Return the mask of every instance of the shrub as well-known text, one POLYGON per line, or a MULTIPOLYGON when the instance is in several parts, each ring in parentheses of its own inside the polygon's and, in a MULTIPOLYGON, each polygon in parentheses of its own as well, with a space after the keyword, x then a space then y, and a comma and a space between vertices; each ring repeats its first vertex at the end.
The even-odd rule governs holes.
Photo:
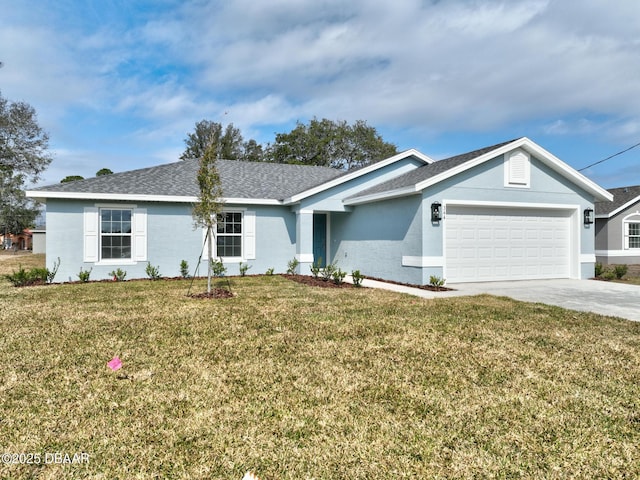
POLYGON ((47 283, 52 283, 56 275, 59 268, 61 260, 59 256, 55 262, 54 262, 52 271, 47 269, 46 279, 47 283))
POLYGON ((32 268, 28 274, 29 280, 28 284, 35 284, 48 283, 48 280, 50 272, 47 268, 39 268, 35 267, 37 268, 32 268))
POLYGON ((614 265, 614 271, 613 269, 616 279, 621 279, 627 274, 628 270, 628 266, 625 264, 614 265))
POLYGON ((599 262, 598 261, 595 265, 595 271, 594 269, 595 277, 599 277, 603 274, 604 270, 603 264, 599 262))
POLYGON ((292 275, 296 273, 296 270, 299 265, 299 260, 295 258, 294 258, 288 262, 287 274, 292 275))
POLYGON ((354 286, 358 287, 362 287, 362 282, 365 277, 359 270, 354 270, 351 275, 352 277, 354 286))
POLYGON ((112 276, 114 281, 124 281, 127 275, 126 271, 122 270, 121 268, 117 268, 117 269, 109 273, 110 276, 112 276))
POLYGON ((335 284, 339 285, 342 284, 347 273, 343 271, 339 268, 332 273, 332 277, 335 284))
POLYGON ((10 274, 5 275, 5 278, 15 287, 20 287, 25 286, 29 284, 30 277, 29 272, 25 270, 21 265, 18 270, 10 274))
POLYGON ((320 273, 323 281, 329 281, 333 276, 334 272, 336 272, 337 268, 335 263, 334 263, 326 265, 323 269, 322 269, 320 273))
POLYGON ((180 273, 183 278, 187 278, 190 276, 189 271, 189 266, 187 261, 186 260, 182 260, 180 264, 180 273))
POLYGON ((88 270, 83 270, 81 266, 80 272, 78 274, 79 280, 84 283, 86 283, 89 281, 91 272, 92 271, 92 267, 88 270))
POLYGON ((158 266, 152 266, 150 262, 149 261, 145 270, 146 273, 148 277, 152 280, 159 280, 161 277, 158 266))
POLYGON ((239 265, 239 270, 240 274, 242 277, 246 276, 247 271, 251 268, 251 265, 240 262, 239 265))
POLYGON ((430 286, 434 287, 437 291, 438 290, 444 286, 446 280, 437 276, 431 274, 430 279, 430 286))
POLYGON ((35 267, 28 271, 21 266, 17 271, 4 276, 13 286, 18 287, 47 283, 51 283, 57 271, 59 264, 59 259, 54 265, 54 270, 48 270, 47 268, 35 267))
POLYGON ((274 273, 274 268, 272 267, 266 270, 265 275, 270 276, 272 276, 274 273))
POLYGON ((227 271, 227 269, 224 265, 222 261, 217 259, 212 259, 211 262, 212 272, 215 277, 221 277, 225 275, 227 271))
POLYGON ((617 277, 616 276, 615 272, 612 270, 608 269, 601 273, 600 278, 601 278, 608 281, 612 280, 617 277))
POLYGON ((311 273, 314 278, 318 278, 319 275, 322 269, 322 267, 320 266, 322 262, 322 258, 320 258, 310 266, 311 273))

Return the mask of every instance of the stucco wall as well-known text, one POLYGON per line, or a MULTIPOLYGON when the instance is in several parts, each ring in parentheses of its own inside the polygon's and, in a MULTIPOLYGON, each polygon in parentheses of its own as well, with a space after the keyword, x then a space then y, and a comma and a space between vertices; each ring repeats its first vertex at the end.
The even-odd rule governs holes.
POLYGON ((402 267, 402 255, 421 255, 422 228, 421 207, 421 199, 419 194, 387 201, 356 206, 351 213, 332 214, 330 227, 332 260, 341 268, 349 273, 357 268, 363 275, 410 283, 421 283, 421 269, 417 268, 402 267))
POLYGON ((620 212, 608 219, 596 219, 596 240, 597 260, 604 264, 640 264, 640 249, 625 249, 625 219, 633 215, 632 220, 636 221, 639 217, 634 214, 640 214, 640 204, 635 204, 620 212))
MULTIPOLYGON (((184 258, 189 264, 192 273, 195 269, 202 250, 203 235, 200 229, 194 230, 190 204, 136 203, 135 207, 147 209, 147 261, 158 267, 161 275, 169 277, 180 275, 180 263, 184 258)), ((50 199, 47 203, 47 234, 46 239, 47 265, 50 269, 59 256, 60 265, 55 282, 77 281, 81 266, 85 270, 92 269, 91 280, 111 278, 109 273, 120 265, 101 265, 83 262, 83 212, 85 206, 93 206, 100 202, 87 202, 50 199)), ((249 209, 256 212, 256 259, 245 262, 251 265, 250 274, 263 273, 269 268, 274 268, 276 272, 286 271, 287 262, 295 256, 295 215, 286 207, 256 206, 249 209)), ((127 279, 147 278, 145 270, 148 262, 129 262, 119 267, 127 272, 127 279)), ((238 263, 227 261, 228 275, 238 274, 238 263)), ((133 206, 131 202, 109 202, 109 205, 133 206)), ((206 266, 203 262, 198 275, 206 275, 206 266)), ((227 205, 230 210, 234 205, 227 205)))

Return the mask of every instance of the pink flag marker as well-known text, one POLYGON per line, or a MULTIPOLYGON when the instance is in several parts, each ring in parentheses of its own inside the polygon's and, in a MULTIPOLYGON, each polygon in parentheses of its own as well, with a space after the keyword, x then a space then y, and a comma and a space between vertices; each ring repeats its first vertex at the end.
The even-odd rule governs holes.
POLYGON ((119 370, 122 366, 122 362, 120 358, 116 356, 112 360, 107 363, 107 366, 114 371, 115 371, 119 370))

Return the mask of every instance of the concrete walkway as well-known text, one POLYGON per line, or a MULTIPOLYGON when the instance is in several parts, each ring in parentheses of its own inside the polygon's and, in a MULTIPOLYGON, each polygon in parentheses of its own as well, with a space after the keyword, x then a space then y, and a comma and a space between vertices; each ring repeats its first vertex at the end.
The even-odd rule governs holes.
POLYGON ((485 294, 510 297, 517 300, 554 305, 575 310, 592 312, 604 315, 615 316, 640 322, 640 286, 611 282, 588 280, 556 279, 552 280, 533 280, 501 282, 446 284, 454 291, 437 292, 383 282, 365 279, 362 286, 373 288, 379 288, 413 295, 425 298, 444 298, 485 294))

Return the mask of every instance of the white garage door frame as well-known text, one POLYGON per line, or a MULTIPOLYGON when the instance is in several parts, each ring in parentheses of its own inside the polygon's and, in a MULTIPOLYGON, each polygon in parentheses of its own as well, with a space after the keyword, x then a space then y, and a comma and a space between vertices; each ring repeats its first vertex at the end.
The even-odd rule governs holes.
POLYGON ((443 207, 443 225, 442 236, 444 260, 443 271, 443 275, 446 280, 447 276, 447 260, 446 256, 447 248, 447 241, 446 237, 447 225, 447 216, 446 212, 448 206, 478 208, 504 209, 505 213, 508 209, 546 211, 556 213, 560 212, 565 213, 569 221, 569 278, 580 278, 580 253, 581 249, 580 240, 580 226, 581 228, 580 215, 581 209, 580 205, 537 203, 501 202, 446 199, 442 201, 443 207))

